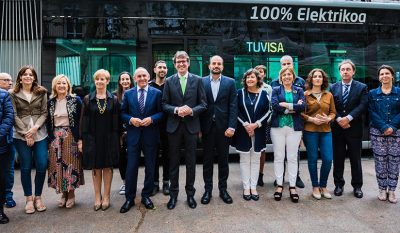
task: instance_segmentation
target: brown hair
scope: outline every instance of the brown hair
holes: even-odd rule
[[[314,69],[310,71],[306,80],[306,84],[305,85],[307,90],[311,90],[313,86],[312,82],[313,76],[315,72],[321,72],[323,78],[323,82],[321,86],[321,90],[326,90],[329,86],[328,76],[327,76],[326,72],[321,69],[317,68]]]
[[[22,87],[22,83],[21,78],[24,73],[29,69],[32,73],[34,78],[32,85],[31,90],[34,94],[40,94],[47,93],[47,91],[45,87],[39,85],[38,82],[37,74],[35,70],[32,65],[26,65],[22,67],[21,67],[17,75],[16,82],[13,91],[14,93],[18,93],[21,89]]]
[[[282,85],[282,76],[284,72],[289,71],[292,73],[293,77],[293,83],[296,77],[296,75],[293,68],[288,66],[289,67],[285,67],[280,70],[279,75],[279,81]]]
[[[259,88],[263,85],[263,81],[261,79],[259,71],[254,68],[251,68],[245,72],[242,79],[242,83],[243,87],[247,90],[248,87],[246,83],[247,77],[252,74],[254,74],[257,78],[257,82],[256,86]]]
[[[382,64],[384,65],[381,65],[378,69],[378,78],[380,73],[380,72],[382,69],[386,69],[389,70],[392,75],[393,79],[395,77],[395,73],[393,67],[392,67],[388,65]]]
[[[131,83],[130,86],[131,89],[134,85],[133,79],[131,74],[129,72],[125,71],[124,71],[120,73],[118,78],[118,82],[117,97],[119,102],[123,101],[122,100],[123,88],[121,84],[120,83],[121,77],[123,74],[127,74],[129,77]]]

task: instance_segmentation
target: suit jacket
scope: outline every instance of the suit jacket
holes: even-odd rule
[[[358,137],[362,137],[363,128],[362,121],[362,115],[366,110],[368,106],[368,93],[367,86],[359,81],[353,80],[351,85],[347,103],[344,107],[342,96],[342,81],[339,81],[331,85],[330,90],[334,97],[335,106],[336,110],[336,118],[340,117],[344,117],[348,115],[352,115],[353,119],[350,123],[350,128],[345,131],[349,133],[353,136]],[[342,129],[335,120],[332,124],[332,130],[342,130]]]
[[[167,78],[164,88],[162,102],[163,109],[166,114],[168,114],[167,119],[167,126],[166,131],[169,133],[174,133],[177,129],[180,123],[180,122],[184,123],[188,131],[192,134],[197,134],[200,130],[200,123],[199,116],[202,112],[206,110],[207,106],[206,97],[202,81],[200,77],[194,74],[188,73],[186,88],[184,94],[182,94],[180,81],[177,73]],[[193,112],[192,116],[186,116],[182,118],[175,114],[175,108],[183,106],[184,105],[191,107]]]
[[[135,87],[125,92],[122,102],[121,111],[121,119],[125,124],[127,128],[127,145],[134,145],[138,143],[141,136],[147,139],[143,142],[147,145],[156,146],[159,142],[159,125],[158,125],[161,120],[163,115],[161,103],[162,97],[161,91],[148,85],[148,90],[144,108],[144,114],[141,113],[139,105],[137,88]],[[132,117],[142,119],[149,117],[154,121],[149,126],[145,127],[135,127],[134,125],[130,124],[130,120]]]
[[[207,134],[210,130],[214,119],[215,123],[215,127],[219,130],[224,131],[229,128],[236,129],[237,115],[237,92],[235,86],[235,81],[231,78],[225,76],[221,76],[220,85],[216,100],[215,101],[212,92],[211,86],[210,75],[202,78],[207,100],[207,110],[203,112],[200,116],[201,124],[201,130],[203,134]]]

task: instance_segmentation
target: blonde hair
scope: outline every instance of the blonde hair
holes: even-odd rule
[[[285,67],[281,69],[279,73],[279,81],[281,85],[282,83],[282,77],[285,72],[288,71],[293,75],[293,83],[296,77],[296,75],[293,68],[291,67]]]
[[[62,74],[60,74],[53,78],[52,83],[52,90],[51,97],[54,98],[52,97],[56,98],[58,95],[57,91],[56,90],[56,86],[59,81],[63,78],[65,78],[68,85],[67,95],[72,95],[72,87],[69,79],[66,75]]]
[[[94,79],[99,76],[102,75],[104,75],[108,82],[109,80],[110,82],[110,76],[111,76],[109,72],[110,71],[108,71],[104,69],[100,69],[98,70],[94,73],[93,78]]]

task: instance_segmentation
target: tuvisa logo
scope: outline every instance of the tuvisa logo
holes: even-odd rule
[[[263,42],[246,42],[248,50],[248,52],[261,53],[261,52],[266,53],[283,53],[284,51],[283,44],[280,42],[270,42],[267,41]]]

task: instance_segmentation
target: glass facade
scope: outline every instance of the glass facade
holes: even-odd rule
[[[310,70],[317,67],[325,70],[329,75],[331,83],[340,79],[337,66],[343,59],[352,59],[357,66],[356,79],[366,83],[372,88],[376,86],[376,69],[382,64],[392,65],[396,71],[400,70],[400,46],[398,42],[400,35],[400,6],[396,4],[383,4],[378,5],[347,2],[334,5],[327,3],[317,5],[311,1],[304,1],[292,5],[276,4],[268,0],[266,4],[234,1],[232,2],[168,1],[96,1],[90,0],[83,2],[75,1],[43,0],[43,55],[48,63],[43,68],[44,79],[50,81],[58,72],[64,72],[72,78],[75,85],[82,85],[89,88],[93,85],[91,77],[96,69],[103,68],[108,69],[112,75],[111,89],[116,89],[116,80],[118,73],[124,70],[132,72],[139,66],[145,67],[152,73],[153,64],[158,60],[165,60],[169,69],[168,76],[175,72],[172,61],[173,54],[178,50],[186,50],[191,58],[190,71],[201,76],[209,75],[208,62],[211,55],[218,54],[224,58],[225,67],[224,74],[236,79],[238,88],[244,71],[261,63],[267,67],[267,76],[265,81],[269,82],[277,77],[280,68],[279,61],[280,57],[287,54],[294,58],[295,70],[299,76],[306,77]]]

